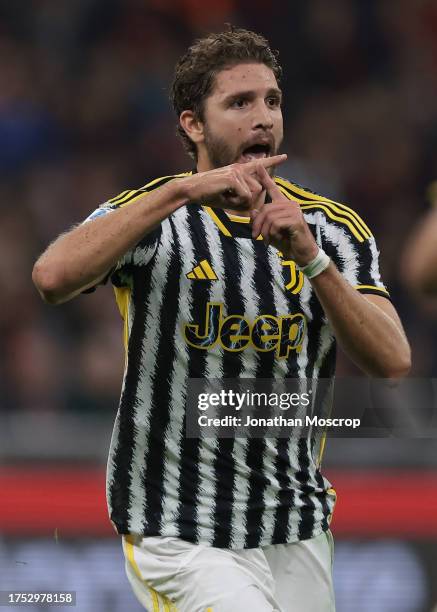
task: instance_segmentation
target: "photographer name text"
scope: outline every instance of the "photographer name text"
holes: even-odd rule
[[[359,418],[322,418],[316,415],[312,416],[308,415],[303,418],[289,418],[279,415],[269,418],[248,416],[244,419],[236,416],[212,417],[203,414],[198,417],[198,425],[201,427],[309,427],[313,426],[318,427],[346,427],[354,429],[359,427],[361,422]]]

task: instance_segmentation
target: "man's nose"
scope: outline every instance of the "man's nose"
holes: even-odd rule
[[[273,126],[273,121],[271,113],[264,100],[256,105],[254,116],[254,128],[271,129]]]

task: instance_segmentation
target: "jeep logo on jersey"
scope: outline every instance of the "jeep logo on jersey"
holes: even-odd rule
[[[298,352],[302,351],[302,345],[306,330],[306,317],[300,313],[282,316],[260,315],[252,322],[240,315],[223,316],[223,304],[208,302],[206,308],[205,326],[201,329],[199,324],[185,324],[183,332],[185,340],[189,345],[197,349],[208,350],[214,347],[218,343],[225,351],[238,352],[250,347],[258,351],[265,352],[276,350],[278,358],[283,359],[288,357],[291,350]]]

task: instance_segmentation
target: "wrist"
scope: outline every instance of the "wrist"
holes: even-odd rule
[[[289,258],[294,260],[296,264],[299,268],[303,268],[313,261],[317,255],[320,250],[318,246],[314,241],[314,244],[309,247],[297,249],[295,245],[293,251]]]
[[[319,247],[317,253],[311,261],[302,266],[298,264],[297,269],[301,271],[308,279],[313,279],[327,269],[331,261],[330,257]]]
[[[187,177],[180,179],[176,178],[168,182],[163,188],[167,193],[167,198],[171,208],[173,212],[179,208],[187,204],[191,201],[190,194],[190,184],[189,182],[192,177]]]

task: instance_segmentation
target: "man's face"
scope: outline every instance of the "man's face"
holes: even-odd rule
[[[199,162],[199,170],[221,167],[233,163],[244,163],[253,159],[275,155],[279,148],[283,138],[283,121],[281,109],[281,93],[272,70],[262,63],[239,64],[223,70],[218,73],[211,93],[205,101],[203,118],[204,132],[204,141],[198,144]]]

